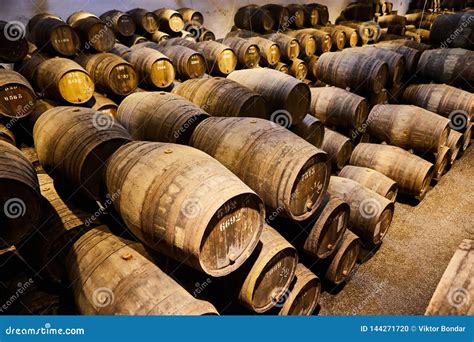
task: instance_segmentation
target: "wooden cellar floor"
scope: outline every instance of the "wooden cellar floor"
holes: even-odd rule
[[[345,287],[333,290],[336,294],[322,293],[320,315],[378,315],[382,314],[403,315],[423,314],[443,273],[460,242],[465,238],[474,238],[474,148],[472,144],[464,155],[441,180],[438,185],[431,189],[424,200],[416,206],[397,202],[393,222],[379,251],[370,259],[363,263]]]

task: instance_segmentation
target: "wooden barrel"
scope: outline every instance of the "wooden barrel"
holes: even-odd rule
[[[83,67],[91,76],[98,89],[106,93],[113,95],[125,96],[134,91],[138,84],[138,77],[132,65],[120,57],[111,53],[102,53],[98,54],[82,54],[76,57],[75,61]]]
[[[183,18],[180,13],[172,9],[167,8],[163,8],[154,11],[154,13],[158,19],[158,26],[160,30],[169,33],[173,33],[180,32],[184,27],[184,22]]]
[[[384,89],[378,94],[372,94],[368,96],[368,99],[369,109],[371,109],[375,106],[381,104],[385,104],[389,103],[389,92],[385,89]]]
[[[140,81],[139,83],[143,82],[148,86],[154,88],[166,88],[171,85],[175,78],[175,71],[172,63],[169,58],[157,50],[145,47],[139,45],[135,46],[130,49],[123,45],[119,44],[115,44],[114,48],[111,52],[120,56],[130,63],[135,69],[139,77]]]
[[[459,87],[471,92],[474,92],[474,51],[457,48],[453,49],[441,49],[427,50],[423,52],[418,65],[418,75],[424,80],[428,82],[432,81],[436,83],[444,83]],[[462,78],[458,76],[462,74]]]
[[[409,47],[417,50],[421,52],[421,53],[432,48],[431,47],[430,45],[415,41],[407,39],[395,39],[397,40],[387,41],[381,42],[381,44],[401,45]]]
[[[438,16],[434,21],[430,29],[430,43],[437,46],[441,46],[443,48],[463,48],[472,50],[474,38],[474,11],[462,12],[454,14],[446,14]]]
[[[278,313],[280,315],[289,315],[308,316],[312,314],[318,304],[319,297],[321,290],[321,283],[318,277],[301,263],[298,263],[293,281],[290,286],[287,294],[284,303]]]
[[[96,111],[98,111],[115,118],[118,109],[118,105],[114,101],[107,97],[99,93],[95,92],[93,97],[88,103],[88,107]]]
[[[41,115],[48,110],[53,108],[57,106],[59,104],[58,103],[51,100],[42,99],[38,99],[35,104],[34,110],[33,111],[28,119],[28,126],[31,132],[33,131],[33,128],[36,122]]]
[[[252,44],[257,45],[260,51],[260,61],[263,66],[273,66],[277,64],[280,60],[281,56],[281,50],[279,46],[270,40],[262,37],[251,37],[246,39]]]
[[[474,276],[473,272],[474,254],[474,241],[469,239],[464,239],[456,250],[445,271],[443,274],[426,310],[425,315],[473,315],[472,298],[474,295],[472,284]]]
[[[297,58],[293,59],[290,65],[289,70],[289,74],[301,81],[306,79],[308,72],[308,67],[305,61]]]
[[[424,152],[429,151],[436,152],[443,146],[445,146],[448,138],[450,127],[450,122],[448,119],[419,107],[408,105],[395,105],[385,104],[374,106],[371,111],[367,120],[368,132],[371,136],[375,137],[381,141],[393,145],[401,147],[405,149],[411,149]]]
[[[247,40],[239,37],[229,37],[218,41],[219,42],[232,48],[237,56],[238,66],[241,68],[248,69],[258,67],[259,65],[261,51],[258,45]]]
[[[134,20],[132,16],[127,13],[122,12],[114,9],[115,10],[110,10],[101,15],[100,19],[106,23],[108,27],[111,27],[117,35],[126,36],[126,37],[131,36],[135,33],[137,28]]]
[[[360,96],[342,89],[335,87],[320,87],[316,88],[311,88],[311,103],[309,112],[324,123],[327,126],[345,127],[349,128],[353,127],[356,128],[361,126],[367,119],[369,110],[367,100]]]
[[[289,14],[287,22],[287,27],[297,28],[304,28],[305,26],[305,8],[300,4],[289,4],[285,6],[288,10]]]
[[[345,32],[333,26],[317,26],[317,29],[324,31],[331,35],[332,43],[332,50],[343,50],[346,45],[346,41],[347,41]]]
[[[377,19],[377,23],[381,26],[379,27],[385,28],[393,26],[405,26],[407,20],[405,16],[403,16],[395,14],[388,14],[390,15],[379,16]]]
[[[214,157],[233,172],[260,195],[267,206],[286,216],[298,221],[306,219],[315,212],[321,201],[329,179],[329,171],[326,154],[297,136],[286,129],[266,120],[249,118],[222,118],[212,117],[203,121],[195,130],[190,144]],[[273,174],[272,178],[266,177],[270,169]]]
[[[190,80],[177,85],[172,91],[173,93],[184,97],[202,108],[212,116],[245,117],[256,117],[268,119],[269,115],[266,102],[262,96],[255,92],[236,82],[229,79],[215,77],[207,79],[197,80]]]
[[[3,62],[7,62],[12,63],[20,61],[27,55],[28,51],[28,42],[26,38],[26,28],[21,22],[17,21],[13,21],[7,22],[0,20],[0,60]]]
[[[358,45],[359,41],[359,37],[357,33],[356,29],[353,28],[348,26],[340,25],[336,25],[335,28],[345,33],[345,47],[354,47]]]
[[[452,130],[451,130],[448,137],[447,143],[446,145],[450,148],[451,152],[451,156],[450,163],[452,166],[458,157],[459,157],[462,150],[464,141],[463,136],[462,134],[456,131]]]
[[[119,237],[111,233],[105,225],[92,229],[75,242],[66,259],[67,268],[77,307],[80,313],[84,315],[200,315],[217,314],[216,310],[210,303],[196,299],[146,257],[141,254],[144,247],[133,241]]]
[[[367,188],[390,200],[390,201],[395,202],[398,192],[398,188],[396,182],[392,180],[392,179],[377,171],[369,168],[349,165],[346,165],[339,173],[339,177],[347,178],[357,182]]]
[[[159,43],[163,41],[171,38],[171,36],[167,33],[160,31],[156,30],[158,31],[154,31],[151,36],[151,41],[156,42],[154,43]]]
[[[345,52],[329,52],[321,55],[318,60],[317,67],[317,78],[325,83],[358,93],[379,93],[384,89],[388,79],[389,73],[387,64],[373,57],[356,52],[347,53]]]
[[[396,84],[400,84],[404,76],[406,63],[404,56],[396,52],[386,49],[382,49],[371,46],[365,46],[344,50],[350,53],[355,52],[363,54],[377,59],[387,64],[389,72],[389,76],[387,84],[389,87]]]
[[[380,244],[385,236],[391,224],[394,210],[394,203],[383,196],[353,180],[345,178],[332,176],[329,184],[328,191],[329,195],[342,199],[350,205],[349,229],[359,236],[365,245],[370,246],[376,246]]]
[[[67,19],[67,23],[74,28],[79,35],[83,43],[83,48],[87,50],[93,50],[97,52],[106,52],[113,48],[115,41],[115,35],[113,30],[109,29],[106,23],[91,13],[83,12],[75,12]]]
[[[178,11],[181,15],[183,18],[184,22],[189,23],[187,22],[196,23],[200,25],[203,25],[204,21],[204,17],[202,13],[195,9],[183,7],[183,8],[178,9]]]
[[[438,152],[434,154],[435,159],[433,177],[434,180],[439,181],[443,175],[444,175],[447,170],[448,165],[452,164],[451,163],[451,149],[447,146],[443,146]]]
[[[382,49],[389,50],[402,55],[405,57],[405,79],[407,80],[411,78],[416,72],[418,63],[422,53],[418,50],[407,46],[396,44],[387,44],[384,42],[376,46]]]
[[[42,114],[36,122],[33,133],[35,144],[40,162],[47,171],[53,171],[75,186],[80,187],[92,198],[98,199],[101,187],[101,171],[104,166],[104,162],[122,145],[132,140],[129,133],[111,117],[88,108],[72,107],[57,107]]]
[[[202,109],[180,96],[163,92],[141,92],[129,95],[122,101],[119,107],[116,118],[130,133],[135,140],[155,141],[187,144],[195,128],[200,122],[210,116]]]
[[[412,84],[407,87],[403,94],[403,101],[406,103],[412,104],[451,119],[455,119],[452,117],[457,114],[459,115],[465,114],[465,117],[461,118],[465,123],[474,119],[474,94],[445,84]]]
[[[0,231],[0,248],[6,248],[19,243],[33,233],[40,216],[41,210],[39,188],[38,180],[34,168],[27,158],[23,155],[21,151],[11,144],[4,141],[0,140],[0,203],[2,210],[0,210],[0,223],[2,228]]]
[[[2,124],[0,124],[0,140],[11,144],[14,146],[16,146],[16,139],[14,134],[9,128],[9,127]]]
[[[143,142],[134,142],[124,146],[112,155],[107,165],[105,176],[108,193],[121,194],[114,202],[115,208],[131,231],[142,241],[150,247],[174,259],[213,276],[221,276],[231,273],[242,265],[256,247],[264,222],[264,205],[260,198],[231,172],[205,153],[183,145]],[[138,188],[136,179],[141,180]],[[160,211],[154,210],[159,206]]]
[[[60,18],[50,14],[42,13],[43,14],[38,14],[31,18],[28,24],[28,29],[30,33],[29,39],[36,45],[53,54],[57,54],[65,56],[74,56],[80,48],[81,44],[80,38],[73,28],[66,23]]]
[[[306,34],[310,34],[315,39],[316,43],[316,53],[321,54],[330,51],[333,45],[331,35],[324,31],[317,29],[309,28],[311,29],[302,29],[294,31],[288,31],[284,33],[293,37],[295,37],[303,33]]]
[[[350,163],[352,165],[366,167],[379,171],[396,182],[398,186],[399,192],[414,196],[423,199],[429,187],[433,173],[433,165],[425,160],[398,147],[394,146],[364,143],[360,143],[355,148],[351,156]]]
[[[237,57],[235,53],[229,46],[219,43],[215,41],[205,41],[194,44],[195,49],[203,54],[208,64],[208,69],[209,73],[213,73],[217,75],[227,75],[234,71],[237,65]]]
[[[135,23],[137,32],[143,34],[151,34],[158,30],[158,18],[154,13],[142,8],[135,8],[126,12],[131,16]]]
[[[295,34],[290,36],[295,38],[298,42],[300,46],[300,57],[303,58],[309,57],[313,56],[316,52],[317,46],[316,40],[313,35],[310,34],[305,32],[295,31]]]
[[[474,126],[472,122],[470,123],[468,123],[466,128],[463,134],[463,145],[462,150],[465,151],[466,151],[469,146],[471,142],[471,139],[473,135],[473,132]]]
[[[27,79],[18,73],[12,70],[0,69],[0,114],[9,118],[16,119],[26,117],[32,113],[34,109],[36,96],[34,91]]]
[[[392,2],[384,1],[381,8],[383,14],[391,15],[393,11],[393,4]]]
[[[358,236],[357,236],[347,229],[338,247],[337,251],[331,259],[331,261],[324,275],[325,279],[337,285],[338,285],[347,280],[347,279],[354,269],[361,249]]]
[[[308,67],[308,78],[309,76],[312,80],[316,80],[317,76],[317,62],[319,58],[318,56],[312,56],[310,57],[305,59],[306,62]]]
[[[238,9],[234,17],[234,23],[238,28],[252,31],[256,32],[263,33],[270,30],[274,27],[274,21],[268,11],[258,6],[254,5],[248,5]]]
[[[329,20],[329,13],[328,8],[327,6],[316,3],[309,3],[311,4],[306,4],[304,5],[307,11],[312,11],[310,10],[316,9],[318,13],[318,24],[323,25],[327,25]]]
[[[36,174],[46,174],[46,173],[39,161],[39,159],[36,152],[34,147],[23,147],[25,146],[21,147],[21,151],[23,154],[30,162],[33,166],[36,172]]]
[[[344,21],[342,22],[336,22],[336,24],[341,25],[347,26],[355,29],[358,34],[360,44],[365,45],[371,43],[375,43],[380,40],[382,32],[380,27],[377,23],[373,21],[359,22]]]
[[[272,68],[283,73],[288,74],[289,74],[289,68],[288,64],[281,62],[280,62],[273,66],[272,67]]]
[[[257,69],[238,70],[228,75],[228,78],[241,84],[262,95],[267,102],[269,109],[273,113],[271,119],[276,122],[282,120],[286,126],[299,124],[304,118],[308,112],[311,98],[309,87],[302,82],[297,80],[291,76],[281,73],[275,70],[264,68],[255,68]]]
[[[118,37],[120,42],[121,43],[128,47],[131,47],[135,45],[150,41],[145,37],[143,36],[138,34],[134,34],[134,35],[128,37],[122,36]],[[114,48],[115,48],[117,44],[116,43]],[[155,31],[154,35],[156,33]],[[113,51],[113,50],[114,49],[110,50]]]
[[[313,116],[308,113],[301,122],[297,125],[291,127],[292,132],[296,134],[302,138],[316,147],[321,148],[323,142],[325,131],[323,123],[319,120]]]
[[[321,146],[321,149],[328,153],[329,159],[334,168],[338,169],[342,169],[348,162],[350,158],[353,148],[353,146],[349,138],[341,134],[326,127],[325,130],[323,142]]]
[[[283,31],[287,29],[289,25],[288,20],[290,17],[288,8],[284,6],[275,4],[266,4],[260,7],[271,17],[273,21],[273,25],[272,29],[276,31]]]

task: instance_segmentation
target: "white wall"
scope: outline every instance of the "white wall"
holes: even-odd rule
[[[269,0],[265,1],[261,0],[226,0],[222,1],[216,0],[178,0],[176,1],[166,0],[54,0],[1,0],[0,19],[6,21],[17,20],[26,24],[29,18],[35,14],[43,12],[50,12],[66,19],[72,12],[80,10],[85,10],[93,13],[99,15],[110,9],[116,9],[125,11],[137,7],[142,7],[151,10],[166,7],[174,8],[187,7],[195,8],[201,11],[205,17],[205,26],[215,32],[217,37],[222,37],[229,31],[233,24],[233,17],[235,12],[239,7],[250,4],[258,4],[273,3],[280,4],[317,2],[328,6],[330,15],[330,19],[333,23],[343,8],[352,0]],[[392,0],[395,9],[400,9],[403,14],[408,6],[409,0]]]

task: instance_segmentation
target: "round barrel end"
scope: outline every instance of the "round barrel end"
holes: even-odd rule
[[[89,46],[98,52],[106,52],[111,50],[115,46],[116,38],[114,32],[110,29],[102,22],[98,22],[91,27],[87,34],[88,36],[88,42],[86,42],[86,47]]]
[[[217,68],[220,74],[227,75],[234,71],[237,65],[237,57],[234,52],[230,49],[225,49],[227,50],[222,51],[217,58]]]
[[[121,35],[128,37],[133,35],[135,33],[136,29],[136,25],[133,19],[130,15],[126,14],[122,14],[117,20],[117,29]]]
[[[360,252],[360,245],[358,237],[354,234],[347,230],[343,239],[326,272],[325,278],[330,281],[336,285],[338,285],[345,281],[351,273],[355,266]]]
[[[115,66],[111,71],[109,77],[111,87],[113,92],[118,95],[125,96],[131,93],[137,88],[138,84],[138,78],[137,74],[134,69],[131,65],[127,63],[123,63]]]
[[[357,46],[358,42],[358,35],[355,31],[351,33],[348,38],[349,45],[350,47],[354,47]]]
[[[169,26],[172,32],[179,32],[183,30],[184,28],[184,23],[183,19],[180,14],[176,13],[172,15],[171,16],[169,20]]]
[[[156,61],[153,65],[151,70],[150,77],[152,84],[158,88],[165,88],[171,85],[175,78],[175,71],[173,65],[169,60],[165,59],[161,59]]]
[[[306,57],[310,57],[314,55],[316,52],[317,46],[316,41],[313,36],[308,36],[306,40],[305,39],[304,49],[304,53]]]
[[[0,87],[0,114],[12,118],[20,118],[25,117],[29,115],[34,111],[35,107],[35,99],[36,97],[34,92],[29,86],[22,84],[13,83]]]
[[[390,202],[382,211],[378,221],[375,225],[373,232],[373,241],[374,246],[381,244],[383,239],[388,231],[392,221],[393,217],[394,207],[394,203]]]
[[[433,177],[434,173],[434,165],[431,165],[428,169],[422,181],[421,186],[419,190],[419,192],[416,197],[421,201],[422,200],[423,200],[427,193]]]
[[[267,53],[267,63],[271,66],[277,65],[281,58],[281,51],[278,45],[276,44],[272,44],[269,49]]]
[[[80,48],[81,41],[78,35],[73,28],[67,25],[62,25],[57,27],[52,30],[51,35],[50,41],[53,49],[59,53],[64,56],[74,56]]]
[[[310,106],[311,98],[311,94],[309,86],[302,82],[298,82],[290,91],[286,97],[285,104],[285,109],[290,113],[292,121],[291,124],[296,125],[303,121],[304,118],[307,114]]]
[[[67,102],[73,104],[83,104],[89,101],[93,96],[95,87],[94,83],[88,74],[82,71],[78,70],[74,70],[66,73],[61,78],[58,85],[59,92],[62,98]]]
[[[205,74],[206,70],[206,60],[201,54],[197,53],[191,56],[187,62],[187,66],[188,76],[190,78],[199,78]]]

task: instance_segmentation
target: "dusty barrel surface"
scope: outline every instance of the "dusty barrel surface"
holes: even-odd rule
[[[127,96],[120,104],[116,117],[117,121],[121,123],[130,133],[133,138],[137,140],[155,141],[187,144],[195,128],[200,122],[210,116],[202,109],[180,96],[162,92],[139,92]]]
[[[46,171],[54,170],[63,178],[75,186],[80,187],[91,197],[97,199],[99,195],[101,186],[101,171],[110,155],[122,145],[132,140],[129,133],[111,117],[88,108],[74,107],[56,107],[42,114],[38,119],[34,127],[33,136],[39,159]]]
[[[380,244],[385,236],[390,226],[393,216],[394,206],[393,202],[355,181],[350,179],[332,176],[329,184],[328,191],[330,195],[341,199],[347,202],[350,206],[349,228],[361,238],[366,245],[372,246],[376,246]]]
[[[22,118],[31,114],[34,109],[36,95],[31,85],[25,77],[14,71],[5,69],[0,69],[0,115],[10,118]]]
[[[158,18],[154,13],[142,8],[135,8],[126,12],[131,16],[134,21],[136,26],[137,32],[144,34],[151,34],[158,30]]]
[[[273,34],[264,35],[263,37],[272,41],[276,43],[280,48],[283,57],[288,60],[292,60],[298,57],[300,53],[300,46],[298,40],[292,37],[282,33],[277,33]]]
[[[350,231],[346,230],[335,254],[332,256],[331,261],[325,273],[324,278],[337,285],[345,281],[355,267],[361,248],[358,236],[354,234]]]
[[[172,9],[167,8],[163,8],[155,11],[154,12],[158,19],[158,25],[161,31],[169,33],[173,33],[180,32],[184,27],[184,22],[183,18],[180,13]]]
[[[284,298],[281,301],[285,300],[283,305],[276,305],[281,307],[278,313],[280,315],[295,315],[302,316],[311,315],[317,306],[321,289],[321,283],[319,278],[302,264],[298,263],[293,281],[289,289]]]
[[[256,246],[263,227],[264,207],[260,198],[232,173],[211,157],[202,152],[187,146],[162,143],[136,142],[125,145],[115,153],[108,162],[105,175],[108,192],[121,194],[114,202],[115,208],[131,231],[150,247],[172,258],[213,276],[223,276],[237,269],[249,256]]]
[[[342,169],[348,162],[350,158],[353,148],[353,146],[349,138],[341,134],[326,127],[325,130],[323,142],[321,146],[321,149],[328,153],[329,159],[331,163],[334,167],[338,169]]]
[[[210,303],[196,299],[176,282],[142,254],[143,246],[133,241],[122,238],[112,234],[106,226],[100,226],[89,231],[74,243],[66,258],[67,268],[73,291],[76,304],[81,314],[88,315],[196,315],[217,314],[216,310]]]
[[[347,127],[359,127],[367,118],[369,110],[367,101],[365,98],[347,91],[343,89],[335,87],[319,87],[315,88],[311,88],[311,98],[310,113],[314,116],[322,121],[326,126]]]
[[[127,95],[134,91],[138,84],[138,77],[132,65],[120,57],[111,53],[102,53],[93,55],[85,54],[81,54],[74,60],[83,67],[89,74],[99,89],[107,93],[123,96]]]
[[[424,80],[429,82],[444,83],[451,85],[460,87],[471,92],[474,90],[474,66],[474,51],[458,48],[452,49],[441,49],[427,50],[423,52],[418,65],[418,72],[420,77]]]
[[[116,34],[123,36],[130,36],[134,34],[137,28],[134,20],[130,14],[115,10],[110,10],[101,15],[100,19],[105,22],[107,26],[112,28]]]
[[[178,85],[172,90],[173,93],[184,97],[197,105],[213,116],[246,117],[252,117],[269,118],[266,101],[261,95],[230,79],[216,77],[212,78],[199,80],[189,80]]]
[[[273,113],[273,122],[279,119],[280,115],[287,125],[296,125],[301,122],[308,112],[311,98],[309,87],[307,85],[291,76],[284,74],[272,69],[263,68],[257,69],[239,70],[232,73],[226,77],[241,84],[260,94],[264,97]]]
[[[35,54],[23,62],[21,69],[22,74],[34,84],[36,88],[46,95],[49,98],[59,101],[64,101],[73,104],[81,104],[85,103],[91,99],[93,95],[95,87],[94,83],[87,71],[74,61],[61,57],[50,58],[40,55]]]
[[[325,83],[330,84],[345,89],[349,88],[352,92],[361,93],[380,93],[387,83],[389,73],[387,64],[373,57],[356,52],[352,53],[340,52],[328,52],[321,55],[318,60],[317,67],[317,78]]]
[[[8,22],[0,20],[0,60],[4,62],[13,63],[21,61],[28,53],[28,42],[26,38],[26,30],[23,24],[14,21]]]
[[[88,107],[94,110],[99,111],[110,116],[115,118],[117,113],[118,105],[114,101],[107,97],[99,93],[95,92],[93,97],[87,104]]]
[[[238,64],[241,68],[253,68],[258,67],[260,59],[260,54],[261,52],[259,47],[257,44],[249,42],[249,41],[243,38],[237,37],[224,38],[221,42],[226,45],[227,45],[233,49],[237,56]]]
[[[246,39],[251,43],[255,44],[259,47],[261,60],[260,60],[264,66],[271,66],[275,65],[280,61],[281,55],[281,50],[279,46],[275,43],[265,38],[261,37],[251,37]]]
[[[268,11],[258,6],[254,5],[248,5],[238,9],[234,17],[234,22],[237,27],[242,29],[249,30],[262,33],[268,31],[272,29],[274,25],[274,21]]]
[[[434,21],[430,29],[430,42],[434,45],[440,46],[443,48],[462,48],[471,49],[473,48],[474,34],[474,11],[467,12],[462,12],[454,14],[446,14],[438,16]]]
[[[115,42],[115,36],[114,31],[109,28],[106,23],[91,13],[79,11],[74,13],[67,18],[67,23],[74,28],[79,35],[82,41],[84,50],[93,50],[97,52],[105,52],[111,50]]]
[[[374,144],[364,143],[360,143],[355,148],[351,156],[350,163],[352,165],[371,168],[382,173],[396,182],[399,188],[399,192],[418,197],[423,200],[429,187],[433,173],[433,164],[396,146]]]
[[[353,180],[366,187],[376,192],[380,195],[385,197],[393,202],[395,202],[396,197],[398,193],[398,190],[396,182],[390,178],[379,172],[370,168],[347,165],[339,172],[339,177],[347,178]]]
[[[266,205],[281,214],[299,221],[307,218],[315,212],[321,201],[329,180],[329,172],[326,153],[320,150],[286,129],[267,120],[248,118],[222,118],[212,117],[203,121],[196,129],[191,139],[191,145],[207,153],[218,160],[233,172],[255,191],[260,195]],[[270,171],[273,176],[268,178]]]
[[[299,136],[305,140],[318,148],[322,148],[321,147],[324,137],[325,130],[322,122],[313,116],[308,113],[303,120],[297,125],[291,127],[292,132]]]
[[[28,27],[30,34],[29,38],[34,44],[43,48],[52,53],[55,53],[66,56],[72,56],[79,50],[81,43],[80,38],[73,28],[70,26],[60,18],[50,14],[44,13],[32,17],[28,23]]]
[[[379,140],[388,144],[398,146],[407,149],[413,149],[419,151],[438,151],[442,146],[446,145],[450,129],[448,119],[419,107],[410,105],[393,105],[385,104],[374,106],[369,115],[367,120],[368,124],[368,133]]]
[[[319,54],[327,52],[331,50],[333,44],[331,35],[324,31],[317,29],[310,28],[312,29],[303,29],[292,31],[285,32],[285,33],[295,38],[301,34],[307,34],[311,35],[314,39],[316,43],[316,50]]]
[[[412,78],[416,72],[419,60],[421,56],[421,52],[414,48],[408,46],[395,44],[388,44],[384,43],[377,45],[378,48],[388,50],[403,55],[405,58],[405,80],[408,80]]]
[[[178,11],[181,15],[183,18],[184,22],[188,22],[197,23],[201,25],[205,24],[204,23],[204,17],[202,13],[197,10],[196,9],[183,7],[184,8],[179,8]]]
[[[41,211],[39,187],[38,181],[35,170],[30,162],[21,151],[11,144],[0,139],[0,203],[2,210],[0,210],[0,248],[6,248],[18,243],[27,237],[32,234],[39,219]]]

